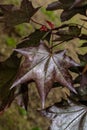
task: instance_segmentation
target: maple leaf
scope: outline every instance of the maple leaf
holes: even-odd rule
[[[1,4],[0,6],[0,10],[1,9],[3,13],[3,17],[0,18],[0,21],[6,23],[4,24],[8,27],[11,27],[19,24],[27,22],[28,24],[29,22],[31,17],[37,12],[40,7],[34,8],[31,1],[27,0],[22,0],[20,8],[15,7],[14,5],[4,4],[5,5]]]
[[[75,89],[73,88],[72,79],[72,78],[68,71],[68,68],[72,66],[78,66],[78,64],[73,61],[74,60],[67,56],[66,57],[65,51],[57,52],[54,53],[50,52],[50,50],[48,46],[47,47],[43,41],[40,41],[40,45],[37,47],[31,47],[19,49],[16,49],[14,50],[26,57],[25,58],[24,62],[21,65],[19,71],[13,84],[11,88],[12,88],[19,85],[20,84],[22,84],[26,82],[30,82],[32,79],[35,82],[40,96],[41,98],[42,103],[42,107],[44,107],[44,103],[47,95],[52,87],[54,82],[59,82],[62,86],[66,86],[72,91],[76,93]]]
[[[65,0],[60,0],[53,2],[47,6],[49,7],[45,8],[49,11],[60,9],[63,9],[63,12],[62,12],[60,17],[62,22],[65,21],[69,20],[70,19],[75,15],[79,13],[79,14],[84,15],[86,16],[87,2],[86,0],[74,0],[76,1],[72,0],[67,0],[69,1]]]
[[[87,106],[84,105],[80,103],[74,102],[70,100],[68,102],[64,101],[60,102],[61,103],[56,103],[52,106],[49,107],[45,109],[40,111],[40,113],[48,118],[52,121],[52,123],[49,128],[49,130],[86,130],[87,128]]]
[[[10,90],[10,86],[13,84],[14,78],[16,75],[18,69],[20,65],[21,58],[18,58],[16,55],[16,53],[13,53],[9,58],[2,62],[0,62],[0,112],[4,111],[6,107],[7,109],[8,105],[9,107],[10,105],[14,99],[15,95],[15,89]]]

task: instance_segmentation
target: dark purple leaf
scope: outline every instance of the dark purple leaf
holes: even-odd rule
[[[0,111],[2,111],[9,106],[14,99],[15,97],[15,93],[14,95],[15,89],[10,90],[10,87],[13,83],[14,77],[16,76],[18,68],[19,68],[20,62],[21,59],[16,56],[14,52],[10,57],[11,58],[9,58],[5,61],[4,62],[0,62]]]
[[[26,47],[24,48],[31,46],[38,46],[41,39],[44,40],[45,40],[49,42],[51,35],[50,31],[47,32],[41,31],[37,29],[38,30],[36,30],[28,36],[23,39],[22,42],[17,45],[17,48],[21,48]]]
[[[80,102],[83,101],[87,101],[87,70],[86,72],[79,75],[75,78],[74,82],[75,84],[79,84],[79,85],[76,89],[78,93],[78,99]],[[72,97],[74,100],[74,96],[69,96]],[[86,103],[85,105],[87,105]]]
[[[80,66],[74,67],[70,67],[69,69],[73,72],[78,73],[76,74],[81,74],[82,73],[84,68],[87,63],[87,54],[83,54],[85,55],[79,54],[77,52],[77,55],[80,61]]]
[[[70,19],[75,15],[79,13],[79,14],[87,16],[86,15],[87,5],[87,1],[85,0],[69,0],[71,1],[67,0],[69,1],[65,0],[58,0],[60,1],[52,2],[52,3],[48,5],[47,10],[52,11],[50,10],[54,10],[63,9],[63,12],[61,14],[61,19],[62,23],[64,21],[66,21]]]
[[[70,19],[77,14],[85,15],[86,17],[86,13],[87,5],[85,5],[81,7],[77,7],[70,10],[69,9],[65,10],[61,13],[61,19],[62,23],[64,21],[66,21]]]
[[[46,8],[46,10],[50,10],[51,11],[59,9],[63,9],[62,3],[59,1],[55,1],[57,2],[53,2],[47,6],[49,7]]]
[[[62,9],[66,9],[70,7],[71,7],[71,6],[73,2],[73,0],[69,1],[70,0],[66,1],[68,0],[58,0],[60,1],[53,2],[47,6],[49,7],[45,8],[50,11],[53,10]],[[66,5],[66,3],[67,3],[67,4]]]
[[[18,73],[16,77],[16,79],[13,84],[11,88],[12,88],[19,85],[20,84],[24,84],[22,83],[28,82],[32,80],[35,81],[39,94],[41,98],[42,103],[42,107],[44,107],[44,105],[45,99],[50,90],[53,86],[54,81],[55,82],[59,82],[61,85],[66,86],[72,91],[76,93],[75,89],[73,88],[72,79],[72,78],[68,71],[68,68],[72,66],[78,66],[78,64],[73,61],[70,57],[66,56],[65,51],[58,52],[52,53],[49,48],[45,44],[43,41],[41,41],[39,46],[37,47],[31,47],[19,49],[16,49],[14,50],[26,57],[25,58],[24,62],[21,65]]]
[[[28,83],[24,83],[26,84],[22,84],[18,89],[20,89],[16,91],[18,91],[17,94],[18,96],[16,98],[18,105],[22,107],[27,111],[28,107],[29,98],[28,93]]]
[[[20,8],[18,8],[13,5],[8,5],[10,4],[6,5],[2,5],[4,4],[0,5],[0,9],[2,10],[3,15],[4,16],[0,18],[0,21],[6,23],[4,24],[8,27],[12,27],[19,24],[27,22],[28,24],[29,22],[31,17],[37,12],[40,7],[34,8],[31,1],[27,0],[22,0]]]

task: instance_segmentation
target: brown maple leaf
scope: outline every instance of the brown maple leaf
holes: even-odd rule
[[[0,9],[1,9],[3,13],[3,17],[0,18],[0,22],[4,22],[7,27],[11,27],[25,22],[29,23],[30,18],[37,12],[40,7],[34,8],[31,1],[27,0],[22,0],[20,8],[18,8],[11,4],[2,4],[0,5]]]
[[[12,88],[19,85],[20,84],[22,84],[26,82],[30,82],[32,79],[36,84],[36,86],[38,90],[39,94],[41,98],[42,104],[43,109],[44,107],[44,103],[47,95],[52,87],[54,82],[59,82],[62,86],[66,86],[67,87],[72,91],[76,93],[76,92],[73,86],[72,82],[72,78],[68,71],[68,68],[72,66],[78,66],[78,64],[73,61],[74,60],[67,56],[66,57],[65,51],[56,52],[54,53],[50,52],[50,50],[48,46],[42,41],[40,41],[40,43],[38,47],[32,47],[19,49],[15,49],[15,51],[16,51],[26,57],[25,58],[25,59],[21,65],[19,69],[19,71],[16,77],[16,79],[13,84],[11,88]]]

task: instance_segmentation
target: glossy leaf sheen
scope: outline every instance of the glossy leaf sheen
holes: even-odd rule
[[[85,0],[75,0],[75,1],[71,7],[71,9],[78,6],[85,5],[83,4],[87,3],[87,1]]]
[[[68,10],[65,10],[62,12],[60,18],[61,16],[61,21],[64,22],[62,21],[66,21],[70,19],[77,14],[85,15],[86,17],[86,13],[87,5],[83,5],[85,6],[73,8],[70,10],[66,9]]]
[[[42,103],[42,107],[44,107],[44,105],[45,99],[48,93],[53,86],[54,81],[55,82],[59,82],[62,86],[66,86],[72,91],[76,93],[75,89],[73,88],[72,79],[72,78],[68,71],[68,68],[72,66],[78,66],[78,64],[73,61],[70,57],[66,56],[65,51],[58,52],[52,53],[51,53],[49,48],[47,47],[43,41],[41,41],[39,46],[37,47],[33,47],[18,49],[16,49],[14,50],[26,57],[24,61],[20,67],[19,71],[16,77],[16,79],[11,88],[12,88],[19,85],[20,84],[24,84],[22,83],[28,82],[32,80],[35,81],[39,94],[41,98]]]
[[[63,12],[62,12],[60,17],[62,22],[65,21],[69,20],[70,19],[75,15],[78,14],[78,13],[86,16],[87,4],[87,0],[57,0],[59,1],[52,2],[52,3],[48,5],[47,10],[51,11],[54,10],[63,9]]]
[[[22,85],[18,88],[15,88],[11,90],[10,89],[11,85],[13,84],[14,78],[17,74],[18,69],[20,65],[21,60],[22,59],[17,57],[17,53],[15,52],[16,53],[12,53],[12,55],[6,60],[2,62],[0,62],[0,112],[1,112],[10,105],[15,98],[15,96],[17,100],[16,100],[18,104],[19,105],[26,109],[27,110],[29,96],[28,98],[28,90],[27,83],[21,84]],[[40,45],[38,44],[41,38],[42,39],[44,37],[48,42],[50,38],[50,33],[47,32],[41,32],[40,30],[36,30],[27,37],[23,39],[23,40],[19,45],[18,43],[17,48],[20,48],[32,46],[36,46]],[[46,35],[46,37],[43,36],[45,35]],[[46,34],[46,33],[49,34],[47,35]],[[17,91],[17,93],[14,92]],[[19,97],[16,97],[17,96]]]
[[[79,104],[69,101],[69,104],[57,103],[50,107],[46,109],[41,111],[42,114],[48,118],[52,120],[52,123],[49,129],[50,130],[86,130],[87,128],[87,107],[84,105]]]

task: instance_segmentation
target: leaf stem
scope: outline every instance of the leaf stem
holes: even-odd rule
[[[33,19],[31,19],[32,22],[41,26],[44,26],[44,24],[39,23]]]
[[[83,22],[83,25],[78,24],[74,23],[76,24],[72,23],[69,23],[71,24],[65,24],[58,27],[52,29],[52,30],[56,30],[55,31],[61,28],[68,27],[70,25],[77,25],[85,29],[86,31],[87,29],[85,26],[83,26],[84,24]]]
[[[50,51],[53,52],[53,37],[54,35],[51,29],[51,34],[50,45]]]
[[[65,41],[61,41],[61,42],[54,45],[49,48],[52,49],[58,45],[66,41],[64,40]]]

